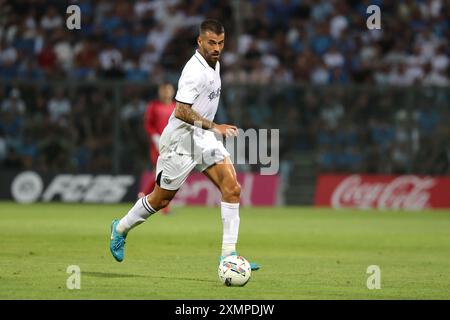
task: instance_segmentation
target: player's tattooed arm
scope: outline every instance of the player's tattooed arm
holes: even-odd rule
[[[175,117],[179,119],[192,125],[196,125],[201,124],[202,129],[208,130],[213,129],[214,125],[215,125],[214,122],[208,120],[200,116],[197,112],[192,109],[191,105],[182,103],[177,101],[176,106],[175,113]]]
[[[206,119],[200,115],[192,109],[191,105],[182,103],[177,101],[176,106],[175,113],[175,117],[179,119],[192,125],[200,126],[206,130],[211,130],[218,134],[225,136],[237,136],[237,127],[232,125],[222,124],[216,124],[212,121]]]

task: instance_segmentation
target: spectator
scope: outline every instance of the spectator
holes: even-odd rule
[[[313,84],[320,85],[324,85],[330,83],[330,74],[324,62],[319,62],[319,64],[312,70],[311,75],[311,81]]]
[[[52,122],[63,124],[66,126],[68,125],[67,119],[71,111],[71,104],[70,100],[66,97],[63,89],[59,88],[56,92],[54,97],[49,100],[47,107],[50,118]]]
[[[40,25],[45,31],[52,31],[61,28],[63,23],[62,17],[60,15],[59,16],[56,8],[52,6],[49,6],[44,16],[41,18]]]
[[[13,46],[7,45],[2,41],[0,41],[0,67],[10,67],[15,65],[17,61],[18,57],[18,55],[17,51]]]
[[[406,67],[404,63],[402,63],[398,65],[396,69],[392,70],[389,76],[389,84],[395,86],[409,86],[413,85],[416,79],[416,75],[410,72],[408,74]]]
[[[120,77],[123,75],[122,66],[123,56],[120,50],[113,47],[111,43],[107,43],[103,49],[100,53],[98,57],[102,76],[106,78],[113,77]]]
[[[445,50],[446,50],[444,45],[440,45],[442,46],[439,46],[436,52],[436,55],[432,58],[431,62],[433,70],[444,73],[448,70],[450,64],[450,60],[448,54],[446,54]]]
[[[139,62],[139,66],[140,70],[145,71],[149,73],[151,73],[158,62],[159,58],[158,54],[152,44],[147,44],[140,56]]]
[[[409,150],[408,149],[407,144],[403,143],[398,143],[398,142],[393,145],[393,148],[391,154],[392,161],[393,167],[392,169],[393,173],[398,174],[404,174],[407,172],[412,159],[411,159]]]
[[[340,67],[343,67],[345,61],[343,55],[337,50],[336,46],[331,46],[324,55],[323,59],[328,69],[332,69]]]
[[[4,100],[1,106],[1,110],[4,112],[8,112],[10,113],[23,115],[26,111],[26,107],[25,102],[21,99],[20,95],[20,91],[16,88],[13,88],[10,92],[9,98]]]
[[[70,72],[73,65],[74,51],[71,43],[70,42],[70,38],[65,35],[64,29],[59,29],[54,31],[53,39],[55,43],[54,48],[55,56],[56,54],[57,63],[61,65],[61,68],[65,70],[66,72]]]
[[[444,72],[445,72],[445,70],[438,68],[432,68],[430,64],[427,64],[424,69],[425,76],[424,77],[421,83],[425,86],[433,86],[448,87],[450,83],[449,78]]]
[[[53,44],[48,41],[46,41],[42,50],[38,53],[37,58],[40,68],[49,76],[51,76],[56,70],[58,59],[57,61],[57,56],[54,50]]]
[[[75,67],[73,71],[76,78],[94,78],[96,70],[98,65],[97,56],[97,50],[95,44],[87,39],[76,45],[74,49],[75,59]]]
[[[332,97],[328,96],[325,105],[324,105],[320,115],[322,120],[326,124],[328,128],[332,129],[336,128],[339,122],[344,115],[344,109],[341,103]]]

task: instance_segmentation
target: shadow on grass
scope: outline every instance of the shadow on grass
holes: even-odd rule
[[[176,280],[196,281],[203,282],[211,282],[215,283],[216,281],[206,279],[192,278],[174,277],[170,277],[158,276],[160,277],[153,276],[149,276],[149,278],[161,279]]]
[[[142,275],[128,274],[110,273],[104,272],[89,272],[83,271],[82,274],[83,275],[95,277],[104,278],[127,278],[142,277],[146,277]]]
[[[81,273],[83,275],[101,278],[148,278],[152,279],[171,280],[181,280],[190,281],[211,282],[217,282],[215,281],[206,279],[192,278],[177,277],[157,276],[148,276],[132,274],[121,274],[117,273],[99,272],[87,272],[85,271]]]

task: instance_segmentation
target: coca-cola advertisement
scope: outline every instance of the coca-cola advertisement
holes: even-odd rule
[[[275,206],[277,203],[278,175],[262,175],[251,173],[237,173],[237,178],[241,186],[241,206]],[[171,203],[173,205],[203,205],[212,206],[219,205],[221,200],[221,194],[215,185],[204,175],[194,171],[187,179],[177,193]],[[142,186],[148,183],[149,179],[154,179],[154,172],[144,172],[141,176],[140,186],[142,191]]]
[[[355,174],[351,175],[321,175],[318,179],[315,197],[315,206],[326,206],[336,208],[349,208],[347,207],[366,209],[371,208],[382,209],[405,210],[419,210],[431,208],[450,208],[450,178],[446,177],[407,175],[362,175]]]

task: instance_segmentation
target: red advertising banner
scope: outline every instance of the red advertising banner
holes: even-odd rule
[[[238,180],[241,185],[241,206],[272,206],[276,205],[279,179],[277,175],[261,175],[250,173],[237,173]],[[201,173],[197,172],[193,172],[189,176],[172,201],[171,205],[203,205],[212,206],[219,205],[221,200],[221,194],[215,185],[205,176]],[[149,179],[154,179],[154,174],[151,172],[144,172],[141,176],[141,191],[143,185],[149,181]]]
[[[391,176],[393,175],[321,175],[318,180],[315,197],[315,206],[327,206],[335,208],[351,207],[360,208],[396,209],[415,210],[419,210],[429,208],[450,208],[450,177],[440,177],[409,175]]]

